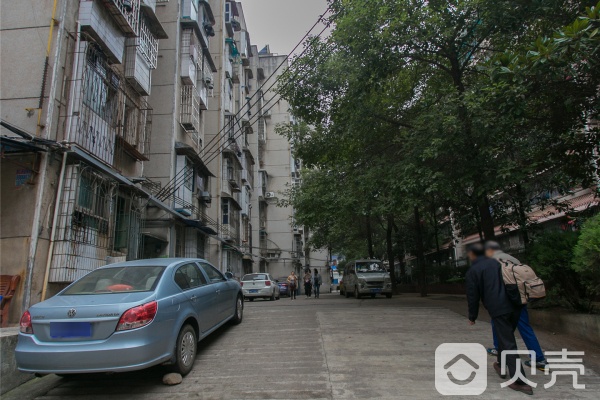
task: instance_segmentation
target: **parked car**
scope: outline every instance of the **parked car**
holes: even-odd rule
[[[287,281],[287,277],[281,277],[276,280],[276,282],[279,288],[280,292],[280,296],[287,296],[289,297],[291,293],[290,292],[289,284]]]
[[[243,291],[243,296],[250,301],[254,301],[254,299],[259,298],[269,299],[272,301],[280,298],[280,290],[275,280],[267,273],[255,273],[251,274],[246,274],[242,279],[241,284]]]
[[[235,324],[241,323],[243,316],[243,297],[240,284],[229,275],[225,275],[203,259],[164,259],[160,258],[119,263],[99,268],[73,283],[53,297],[33,306],[22,315],[15,355],[18,369],[23,372],[47,374],[52,373],[64,374],[129,371],[143,369],[157,364],[170,363],[174,371],[185,375],[192,370],[199,340],[203,339],[229,321]]]
[[[374,260],[364,259],[351,262],[346,265],[343,277],[343,291],[346,298],[353,294],[357,299],[363,296],[370,295],[373,299],[378,294],[384,295],[388,298],[392,298],[392,285],[390,276],[380,260]]]

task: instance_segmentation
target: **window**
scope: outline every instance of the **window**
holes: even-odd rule
[[[225,198],[222,202],[222,224],[225,225],[229,225],[229,201],[226,199]]]
[[[189,263],[191,264],[186,264],[178,268],[175,273],[174,278],[175,283],[183,290],[185,290],[208,284],[206,280],[196,265]]]
[[[160,266],[151,267],[145,266],[130,266],[126,267],[118,267],[100,268],[87,275],[70,286],[63,292],[59,295],[87,295],[129,292],[138,292],[151,291],[155,290],[165,268]]]
[[[213,283],[221,282],[226,280],[219,270],[210,265],[204,263],[200,263],[200,266],[203,270],[207,276],[210,282]]]
[[[99,51],[94,48],[91,44],[87,53],[87,58],[88,68],[85,69],[84,78],[84,94],[83,103],[87,106],[105,121],[110,122],[116,117],[117,97],[117,89],[120,84],[118,76],[114,74]]]
[[[102,179],[94,175],[86,173],[82,173],[79,180],[79,187],[77,197],[76,208],[73,214],[73,225],[87,227],[98,230],[102,233],[108,233],[108,219],[112,211],[112,197],[107,183]]]

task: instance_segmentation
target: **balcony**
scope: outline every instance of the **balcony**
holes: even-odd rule
[[[232,59],[229,59],[225,64],[225,72],[226,78],[233,79],[233,63]]]
[[[227,167],[227,179],[231,187],[233,192],[240,192],[241,190],[240,182],[241,178],[241,174],[240,171],[232,167]]]
[[[123,122],[117,130],[116,140],[119,148],[120,148],[131,157],[140,161],[147,161],[150,150],[150,136],[152,110],[147,103],[144,98],[137,98],[131,92],[126,95],[123,111]],[[122,154],[115,154],[116,161],[120,161],[118,159]]]
[[[198,148],[202,147],[200,136],[201,129],[200,122],[200,97],[195,87],[187,84],[180,87],[181,89],[180,123],[180,124],[192,139]]]
[[[214,29],[215,19],[209,4],[207,0],[181,0],[181,22],[183,26],[193,28],[201,40],[201,44],[204,49],[208,50],[209,42],[209,36],[214,36]]]
[[[142,21],[140,25],[140,36],[126,39],[126,45],[125,76],[129,83],[139,92],[145,96],[150,95],[151,85],[151,70],[157,68],[158,48],[158,41],[153,35],[146,24]]]
[[[258,140],[264,144],[266,141],[266,124],[264,118],[259,118],[258,121]]]
[[[245,183],[251,190],[253,187],[253,180],[252,171],[246,170],[246,169],[242,171],[242,182]]]
[[[139,36],[139,28],[140,0],[102,0],[107,10],[112,16],[121,30],[128,36]]]

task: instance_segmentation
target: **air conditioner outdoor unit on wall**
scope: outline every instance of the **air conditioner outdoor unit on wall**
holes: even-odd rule
[[[199,195],[200,200],[206,202],[206,203],[210,203],[211,201],[211,196],[209,192],[207,191],[201,191]]]
[[[275,193],[273,192],[266,192],[265,194],[265,198],[268,199],[275,198]]]

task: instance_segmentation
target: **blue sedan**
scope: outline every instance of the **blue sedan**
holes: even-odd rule
[[[240,284],[228,274],[224,275],[204,259],[148,259],[114,264],[99,268],[75,282],[52,298],[32,306],[21,318],[19,336],[15,354],[19,370],[24,372],[65,374],[133,371],[164,363],[171,364],[173,370],[184,375],[192,371],[197,349],[197,343],[226,323],[240,324],[243,317],[243,296]]]

